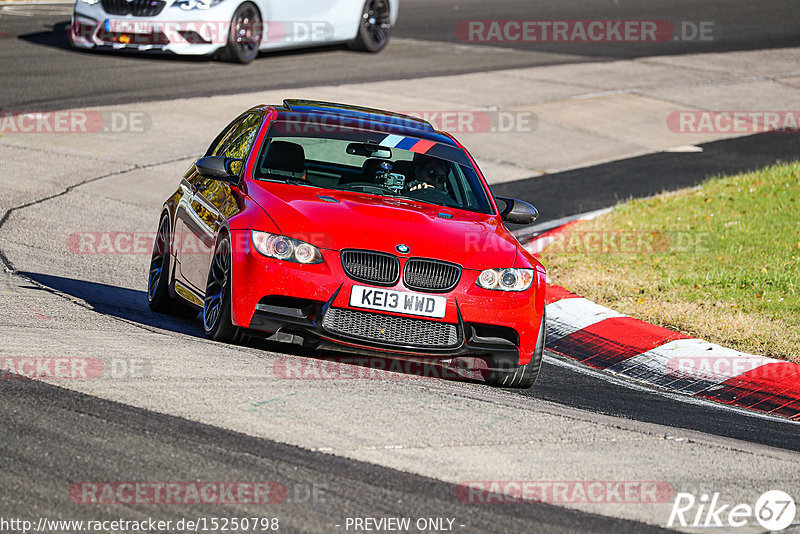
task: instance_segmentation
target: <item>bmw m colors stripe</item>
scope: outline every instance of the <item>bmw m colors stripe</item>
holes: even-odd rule
[[[406,150],[421,154],[427,153],[436,143],[432,141],[392,134],[385,137],[379,144],[386,147],[395,148]]]

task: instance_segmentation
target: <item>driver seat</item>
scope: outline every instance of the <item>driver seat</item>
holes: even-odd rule
[[[259,177],[265,177],[269,174],[278,171],[276,174],[283,175],[289,174],[292,178],[306,180],[305,159],[305,154],[302,145],[284,141],[271,141],[266,154],[261,162],[258,171]]]

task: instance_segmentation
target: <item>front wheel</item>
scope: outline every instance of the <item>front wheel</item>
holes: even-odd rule
[[[359,29],[355,40],[350,43],[350,48],[355,50],[376,53],[381,51],[388,44],[389,38],[392,28],[390,14],[389,0],[367,0],[362,11],[361,17],[359,21]]]
[[[510,369],[491,369],[485,377],[485,383],[493,387],[516,388],[527,389],[534,385],[539,373],[544,350],[546,333],[546,311],[543,312],[537,343],[535,350],[529,363],[522,365],[516,366]]]
[[[223,59],[236,63],[247,64],[254,60],[258,54],[262,38],[263,26],[258,9],[253,3],[245,2],[237,8],[232,18],[229,29],[227,43],[221,54]]]

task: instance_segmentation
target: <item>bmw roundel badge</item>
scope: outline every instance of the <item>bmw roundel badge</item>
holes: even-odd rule
[[[400,244],[396,246],[396,250],[400,253],[402,254],[406,254],[410,252],[410,247],[404,244]]]

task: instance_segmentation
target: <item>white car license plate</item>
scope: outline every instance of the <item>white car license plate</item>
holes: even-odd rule
[[[355,285],[351,289],[350,305],[355,307],[437,318],[444,318],[445,314],[447,301],[446,297],[426,295],[410,292],[366,287]]]
[[[115,33],[141,34],[145,34],[145,35],[154,33],[154,27],[153,23],[146,21],[132,21],[108,19],[106,22],[106,30]]]

